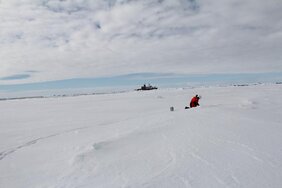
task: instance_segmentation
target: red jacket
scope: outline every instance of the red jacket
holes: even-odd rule
[[[199,97],[196,96],[192,98],[190,104],[190,108],[194,107],[199,106],[199,102],[198,104],[199,100]]]

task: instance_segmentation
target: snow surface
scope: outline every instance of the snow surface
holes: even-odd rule
[[[154,187],[168,188],[185,187],[208,188],[234,187],[259,188],[282,188],[282,102],[281,97],[282,85],[258,85],[245,87],[220,87],[185,89],[170,89],[140,92],[60,98],[51,98],[4,101],[0,102],[0,188],[77,188]],[[190,99],[195,94],[203,95],[200,101],[201,106],[193,109],[184,110]],[[171,106],[175,107],[175,111],[170,111]]]

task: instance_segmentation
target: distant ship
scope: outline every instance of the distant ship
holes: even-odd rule
[[[137,91],[144,90],[150,90],[159,89],[157,87],[153,86],[152,87],[149,83],[148,87],[145,83],[143,86],[140,87],[142,88],[136,89]]]

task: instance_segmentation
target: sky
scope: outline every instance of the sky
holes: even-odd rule
[[[28,84],[77,79],[84,82],[86,78],[96,79],[105,78],[114,78],[134,74],[144,74],[150,73],[164,75],[170,74],[177,75],[245,74],[270,73],[282,73],[282,0],[276,0],[173,0],[0,0],[0,85]]]
[[[282,84],[282,73],[257,73],[223,74],[168,74],[146,73],[138,73],[136,74],[131,74],[119,76],[92,78],[79,78],[33,83],[0,85],[0,101],[2,99],[37,96],[44,96],[48,97],[52,96],[65,95],[90,94],[99,94],[117,92],[133,91],[140,88],[145,84],[155,86],[160,89],[175,88],[196,88],[220,86],[228,86],[232,85],[237,86],[259,84]]]

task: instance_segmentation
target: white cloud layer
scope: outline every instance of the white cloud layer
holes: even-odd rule
[[[138,72],[183,73],[204,73],[259,72],[282,71],[282,0],[215,0],[78,0],[0,0],[0,77],[7,77],[15,75],[28,73],[32,75],[26,79],[0,80],[0,84],[31,82],[83,77],[95,77],[134,73]]]

